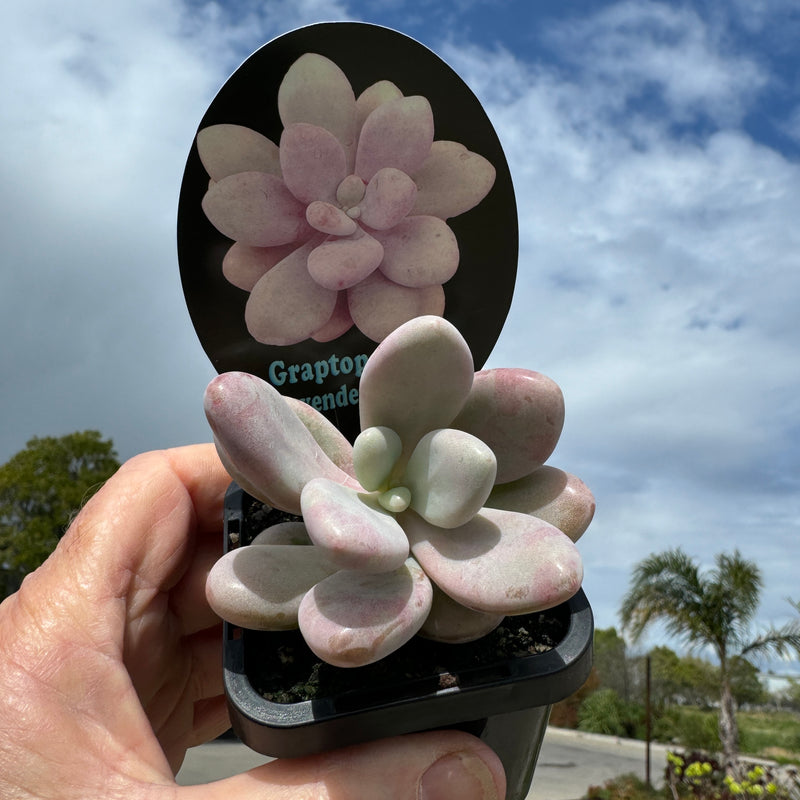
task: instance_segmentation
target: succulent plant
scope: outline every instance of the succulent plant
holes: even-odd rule
[[[490,162],[457,142],[434,140],[434,118],[430,103],[424,96],[407,96],[391,81],[377,81],[356,97],[348,78],[333,61],[315,53],[305,53],[289,68],[278,91],[278,110],[284,127],[278,145],[251,128],[222,123],[203,128],[197,135],[198,154],[212,181],[202,203],[206,216],[221,233],[235,241],[223,259],[223,272],[230,282],[250,293],[245,309],[245,321],[252,338],[267,345],[291,345],[310,338],[323,342],[339,337],[354,325],[376,343],[401,323],[421,314],[443,314],[445,299],[442,285],[456,273],[460,257],[457,238],[445,221],[476,206],[492,188],[497,173]]]
[[[570,598],[580,587],[583,566],[574,542],[585,532],[595,510],[592,494],[579,479],[544,463],[557,443],[564,421],[563,397],[557,385],[544,375],[524,369],[493,369],[475,372],[468,344],[452,324],[434,315],[410,320],[388,335],[370,356],[360,378],[360,433],[352,447],[332,423],[305,403],[283,396],[266,381],[242,372],[219,374],[206,389],[205,408],[222,461],[241,488],[273,507],[302,517],[302,522],[284,522],[267,529],[250,544],[232,549],[213,566],[207,581],[208,602],[222,618],[244,627],[270,631],[299,627],[309,647],[320,659],[341,667],[361,666],[381,659],[417,634],[448,642],[467,642],[489,633],[507,616],[548,609]]]

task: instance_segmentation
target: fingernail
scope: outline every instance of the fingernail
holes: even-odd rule
[[[497,800],[497,790],[491,771],[481,759],[469,753],[462,752],[450,754],[441,758],[428,768],[421,778],[417,800]]]

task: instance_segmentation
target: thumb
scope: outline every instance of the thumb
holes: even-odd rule
[[[180,800],[261,800],[427,800],[502,800],[505,795],[505,778],[502,765],[497,755],[476,737],[456,731],[436,731],[392,738],[303,758],[277,760],[236,776],[203,786],[183,787],[178,794]]]

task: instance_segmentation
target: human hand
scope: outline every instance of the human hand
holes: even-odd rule
[[[460,732],[435,732],[399,737],[301,759],[279,760],[207,786],[178,787],[173,780],[188,747],[210,740],[229,726],[222,685],[221,624],[205,601],[205,576],[221,553],[222,503],[230,479],[209,444],[140,455],[126,463],[84,507],[51,557],[0,608],[0,798],[150,798],[154,800],[204,798],[287,800],[298,798],[372,798],[420,800],[502,798],[506,787],[499,758],[479,740]]]

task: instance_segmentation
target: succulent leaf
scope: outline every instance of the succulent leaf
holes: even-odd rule
[[[437,585],[433,583],[433,600],[431,610],[419,633],[423,637],[436,641],[454,644],[469,642],[483,637],[496,628],[502,621],[506,615],[479,611],[470,609],[454,600],[444,593]]]
[[[236,287],[250,292],[263,275],[301,246],[296,243],[266,247],[253,247],[235,242],[229,249],[223,258],[222,269],[225,278]]]
[[[559,386],[548,377],[530,370],[501,368],[477,372],[468,398],[451,426],[471,433],[487,444],[495,454],[498,464],[497,483],[509,482],[528,474],[543,464],[555,448],[564,425],[564,400]]]
[[[381,342],[392,332],[408,321],[422,316],[431,315],[442,316],[445,306],[445,297],[443,287],[439,285],[418,289],[401,286],[389,280],[378,270],[376,270],[363,281],[347,290],[349,310],[355,324],[362,333],[375,342]]]
[[[219,616],[236,625],[256,630],[288,630],[298,627],[297,615],[302,597],[316,584],[335,572],[337,568],[328,561],[322,551],[316,548],[288,545],[261,544],[240,547],[230,551],[217,561],[211,569],[206,584],[206,596],[210,606]]]
[[[250,171],[231,175],[211,184],[201,203],[208,220],[224,235],[245,245],[262,247],[281,245],[304,239],[311,230],[305,218],[305,206],[296,200],[278,176],[260,172]]]
[[[326,323],[312,333],[311,338],[318,342],[328,342],[336,339],[343,335],[352,327],[354,323],[349,311],[347,293],[348,292],[342,291],[337,293],[337,300],[332,314]]]
[[[392,430],[384,426],[375,426],[363,430],[356,439],[353,445],[353,463],[356,475],[362,486],[369,491],[376,491],[386,488],[393,469],[402,454],[402,443],[399,436]]]
[[[253,538],[251,545],[281,545],[306,546],[313,545],[303,522],[297,521],[285,521],[271,526],[267,528]]]
[[[412,216],[404,219],[385,232],[376,231],[374,235],[383,245],[384,256],[380,266],[381,272],[390,280],[402,286],[420,288],[443,284],[452,278],[458,267],[460,255],[456,236],[446,223],[434,216]]]
[[[280,159],[278,146],[261,134],[247,127],[231,124],[216,124],[203,129],[197,134],[197,147],[199,156],[204,167],[212,180],[216,182],[230,175],[251,171],[280,175]]]
[[[433,142],[430,152],[422,167],[413,175],[418,191],[412,215],[430,215],[445,219],[460,215],[477,205],[488,193],[494,184],[496,171],[492,164],[482,156],[469,150],[460,143],[442,140]]]
[[[477,438],[465,432],[451,429],[441,429],[426,434],[416,446],[408,462],[401,483],[409,489],[411,496],[410,507],[431,524],[447,529],[459,527],[469,521],[483,506],[493,487],[496,473],[496,460],[491,450]]]
[[[356,101],[350,82],[342,70],[332,61],[318,54],[306,53],[293,63],[282,80],[278,93],[278,111],[284,127],[299,122],[320,126],[334,135],[339,141],[348,157],[348,165],[353,159],[356,131]]]
[[[300,629],[311,650],[324,661],[339,667],[363,666],[381,659],[409,640],[419,629],[429,613],[432,600],[431,582],[417,563],[410,557],[400,568],[389,573],[378,575],[344,571],[337,572],[319,583],[305,595],[301,603],[298,616]]]
[[[338,467],[349,475],[355,478],[355,473],[353,465],[353,450],[347,439],[335,425],[326,417],[307,403],[285,395],[284,399],[287,404],[312,435],[323,451],[331,460]]]
[[[283,178],[288,189],[302,203],[309,204],[315,201],[335,202],[338,186],[348,173],[346,155],[339,140],[332,133],[321,127],[305,123],[295,123],[285,127],[280,140],[280,159]]]
[[[361,282],[374,272],[382,260],[384,249],[380,242],[359,227],[349,236],[331,237],[313,249],[307,258],[307,270],[313,281],[322,287],[337,291],[347,289]]]
[[[529,475],[512,482],[495,486],[486,503],[490,507],[525,513],[542,519],[560,529],[575,543],[587,529],[594,515],[595,503],[593,495],[584,482],[575,476],[554,467],[544,465]]]
[[[321,476],[345,485],[358,487],[358,483],[330,460],[275,388],[266,382],[247,373],[229,372],[215,377],[206,389],[204,404],[206,415],[220,449],[220,454],[232,477],[256,497],[279,509],[300,514],[300,495],[303,488],[311,479]]]
[[[308,270],[308,258],[319,242],[311,240],[299,248],[270,270],[257,282],[248,299],[245,308],[245,321],[249,332],[259,342],[277,345],[295,344],[308,338],[329,321],[335,309],[338,295],[337,291],[322,286],[313,280]]]
[[[470,349],[463,337],[453,325],[439,316],[420,317],[390,333],[370,357],[361,376],[359,400],[361,427],[384,426],[391,428],[401,437],[406,460],[423,435],[432,430],[448,427],[465,402],[473,380],[473,364]]]
[[[357,126],[359,133],[367,117],[380,105],[386,102],[403,97],[402,91],[393,83],[387,80],[380,80],[370,86],[361,93],[357,99],[356,103],[357,111]]]
[[[406,216],[413,206],[417,191],[416,185],[405,173],[390,167],[380,170],[372,177],[366,187],[364,198],[360,205],[360,220],[370,228],[378,230],[390,229],[399,224]]]
[[[401,486],[391,488],[379,495],[378,500],[381,506],[388,511],[395,513],[400,513],[406,510],[410,506],[411,500],[411,492],[407,487]]]
[[[394,517],[380,506],[377,498],[327,479],[317,477],[306,484],[301,494],[301,509],[309,535],[314,544],[325,552],[330,560],[342,569],[377,573],[388,572],[401,566],[409,555],[409,544],[404,532]]]
[[[381,169],[387,167],[395,168],[411,176],[420,168],[430,151],[433,140],[434,126],[433,115],[429,101],[421,96],[399,97],[378,105],[364,121],[358,140],[354,172],[367,182]]]
[[[579,590],[582,578],[582,563],[576,547],[566,535],[550,524],[531,516],[503,510],[485,508],[465,525],[453,530],[445,530],[429,524],[414,512],[408,511],[401,516],[401,522],[410,540],[413,555],[428,575],[446,594],[467,607],[487,612],[509,615],[529,613],[553,607],[568,599]]]

